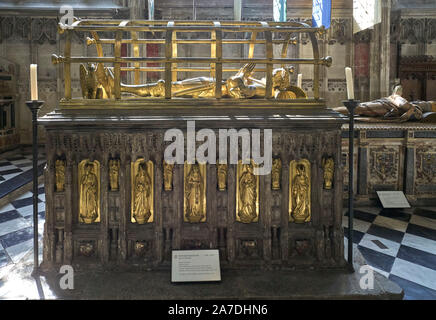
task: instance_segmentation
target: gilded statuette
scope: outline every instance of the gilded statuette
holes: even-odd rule
[[[64,191],[65,181],[65,160],[56,160],[55,165],[55,169],[56,187],[56,191],[60,192]]]
[[[131,164],[131,192],[132,196],[131,203],[131,222],[141,224],[149,223],[154,221],[153,196],[154,198],[154,167],[152,161],[146,161],[141,158]]]
[[[332,157],[322,158],[323,175],[324,179],[324,188],[328,190],[333,188],[332,187],[334,174],[334,161]]]
[[[271,174],[271,186],[272,190],[280,190],[280,187],[282,163],[280,158],[276,158],[274,159],[273,160]]]
[[[113,159],[109,161],[109,172],[110,186],[110,190],[113,191],[118,191],[119,187],[119,176],[120,164],[120,160],[114,159]]]
[[[227,176],[228,168],[227,164],[223,164],[219,163],[217,165],[217,171],[218,189],[221,191],[225,191],[227,187]]]
[[[250,164],[243,164],[240,159],[237,166],[237,181],[236,204],[236,221],[244,223],[249,223],[258,222],[259,214],[259,176],[254,175],[254,164],[252,160]]]
[[[206,221],[206,165],[197,163],[193,164],[189,164],[185,161],[184,170],[184,222],[195,223]]]
[[[94,161],[84,160],[79,163],[78,172],[79,170],[79,221],[88,224],[98,222],[100,222],[100,163],[96,160]]]
[[[306,159],[299,160],[301,161],[292,160],[290,164],[289,193],[289,222],[302,223],[309,222],[311,219],[311,179],[310,162]]]
[[[163,160],[164,183],[164,190],[167,191],[171,191],[172,189],[173,173],[174,165],[173,163],[169,163]]]

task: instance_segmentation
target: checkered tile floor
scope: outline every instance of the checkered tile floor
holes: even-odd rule
[[[25,153],[23,154],[17,154],[1,158],[0,161],[0,184],[17,176],[24,172],[32,169],[32,153]],[[38,164],[41,164],[45,162],[44,157],[40,152],[38,159]]]
[[[353,241],[367,261],[368,264],[378,272],[400,285],[405,290],[405,299],[436,299],[436,207],[431,207],[395,210],[388,211],[373,207],[360,207],[355,210]],[[0,209],[0,273],[6,267],[16,263],[32,249],[33,243],[32,212],[32,193],[28,192]],[[38,194],[39,228],[39,236],[41,240],[45,215],[45,200],[44,187],[40,184]],[[343,224],[346,236],[347,235],[348,217],[345,209]]]
[[[436,299],[436,207],[429,207],[405,209],[392,209],[386,210],[373,207],[360,207],[355,210],[353,229],[353,242],[365,258],[368,264],[378,272],[395,282],[405,290],[405,299]],[[346,209],[343,224],[346,236],[348,236],[348,213]]]
[[[0,269],[12,263],[17,263],[27,252],[33,248],[33,203],[32,192],[27,192],[10,203],[0,209]],[[38,197],[38,204],[39,220],[38,227],[39,238],[41,238],[43,233],[43,227],[45,220],[45,199],[44,186],[39,184]]]

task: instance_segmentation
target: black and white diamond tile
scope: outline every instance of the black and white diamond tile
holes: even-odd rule
[[[361,207],[356,209],[353,227],[353,242],[365,258],[368,264],[376,271],[400,285],[405,290],[405,299],[436,299],[436,207],[386,210],[374,207]],[[348,214],[345,209],[343,224],[346,237],[348,237]]]
[[[12,263],[16,263],[30,251],[33,247],[33,222],[32,218],[33,212],[33,192],[27,192],[10,203],[0,208],[0,269]],[[40,185],[38,192],[38,205],[39,221],[38,228],[39,238],[43,237],[42,236],[45,219],[45,197],[43,185]]]
[[[32,156],[30,148],[26,153],[12,155],[0,158],[0,184],[13,178],[27,171],[32,169]],[[42,148],[39,152],[38,161],[38,165],[45,163],[45,159],[44,154]]]

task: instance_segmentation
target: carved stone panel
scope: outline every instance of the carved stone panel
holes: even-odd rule
[[[398,147],[392,146],[381,146],[377,147],[373,147],[369,149],[369,184],[370,188],[374,192],[378,189],[380,185],[389,185],[395,188],[399,187],[398,186],[399,176],[399,151]]]
[[[416,149],[416,172],[415,187],[418,192],[423,193],[428,193],[436,191],[436,147],[432,146],[421,146]]]

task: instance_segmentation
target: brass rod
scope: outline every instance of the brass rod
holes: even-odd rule
[[[162,67],[138,67],[140,68],[132,67],[121,67],[121,71],[128,71],[130,72],[138,70],[141,72],[164,72],[166,68]],[[210,72],[211,69],[207,67],[204,68],[200,67],[178,67],[176,68],[172,68],[172,72],[173,70],[177,70],[179,72]],[[237,72],[241,69],[239,68],[224,68],[223,67],[222,72]],[[253,72],[266,72],[266,68],[258,68],[253,70]]]
[[[127,26],[123,27],[115,26],[108,26],[110,27],[89,25],[90,26],[79,26],[73,29],[76,31],[99,31],[106,32],[122,30],[124,31],[149,32],[165,32],[169,30],[174,31],[187,33],[192,32],[210,32],[217,29],[216,27],[201,26],[177,27],[157,27],[135,26]],[[256,26],[252,27],[243,26],[239,27],[229,26],[224,26],[220,28],[223,32],[234,32],[239,33],[256,31],[257,32],[263,32],[267,31],[274,32],[281,32],[304,33],[314,33],[314,28],[308,27],[283,27],[279,28],[275,27],[260,27]]]
[[[135,62],[134,65],[135,69],[134,78],[134,84],[138,85],[139,83],[140,85],[140,72],[139,67],[140,69],[140,64],[139,62]],[[133,53],[134,57],[139,57],[140,55],[139,51],[139,47],[137,43],[133,43]],[[137,39],[138,37],[138,33],[136,32],[132,32],[131,35],[133,39]]]
[[[172,34],[172,56],[170,57],[174,58],[178,56],[177,48],[178,49],[177,43],[175,43],[175,41],[177,38],[177,33],[174,31]],[[177,81],[177,70],[173,69],[177,67],[177,64],[175,63],[171,65],[172,73],[172,81]]]
[[[165,39],[124,39],[120,42],[130,44],[165,44]],[[180,39],[176,40],[173,40],[173,43],[182,44],[208,44],[216,42],[212,39]],[[254,40],[256,41],[241,39],[228,39],[226,40],[222,40],[222,44],[248,44],[252,43],[259,44],[265,44],[267,40]],[[112,39],[100,39],[101,44],[114,44],[116,40]],[[286,44],[288,40],[284,39],[275,39],[271,41],[274,44]],[[92,45],[92,42],[88,43]]]
[[[210,57],[213,58],[217,58],[216,53],[216,30],[215,30],[211,32],[211,40],[212,42],[210,44]],[[211,63],[210,66],[210,76],[211,78],[215,78],[216,74],[215,70],[216,68],[216,63]]]
[[[121,63],[119,62],[115,62],[114,65],[114,91],[115,99],[120,99],[121,97],[121,87],[120,89],[121,77],[120,71]],[[121,30],[116,32],[116,41],[114,49],[114,53],[115,57],[119,59],[121,56],[121,43],[120,41],[122,37],[122,32]]]
[[[81,19],[80,21],[82,26],[85,25],[118,25],[125,20],[117,19]],[[175,26],[188,25],[202,25],[213,26],[213,21],[207,20],[173,20]],[[255,21],[244,21],[224,20],[219,22],[223,26],[259,26],[259,22]],[[131,25],[159,25],[164,26],[168,24],[168,20],[131,20]],[[274,22],[272,21],[268,23],[270,27],[284,26],[303,27],[308,26],[302,23],[294,21],[282,22]],[[321,31],[323,28],[311,28],[316,31]]]
[[[272,86],[273,86],[272,82],[272,78],[273,64],[269,63],[266,66],[266,79],[265,94],[265,98],[268,98],[267,99],[272,97]],[[268,60],[272,60],[273,58],[272,34],[272,33],[268,31],[267,31],[265,32],[264,32],[266,40],[267,40],[266,49],[266,56]],[[268,24],[265,22],[262,23],[267,26]]]
[[[251,37],[249,44],[249,49],[248,58],[252,59],[254,55],[254,50],[256,42],[257,32],[252,32]],[[266,40],[262,42],[265,43]]]
[[[220,62],[221,63],[247,63],[266,64],[270,63],[275,64],[291,63],[298,64],[309,64],[318,65],[325,64],[325,59],[295,58],[297,59],[289,58],[284,59],[280,58],[269,59],[261,58],[255,58],[251,59],[243,58],[223,58],[219,60],[216,58],[202,58],[180,57],[175,58],[157,57],[141,57],[137,58],[133,57],[119,57],[121,58],[113,57],[70,57],[72,58],[61,57],[62,62],[69,63],[98,62],[104,63],[143,62],[166,63],[205,63],[207,64]]]
[[[65,94],[65,99],[67,99],[68,100],[72,98],[71,79],[71,61],[66,61],[64,64]],[[66,31],[65,45],[64,50],[64,54],[66,59],[71,59],[71,32],[68,28]]]
[[[173,31],[170,27],[174,25],[174,21],[169,21],[167,25],[169,27],[166,31],[166,35],[165,54],[166,57],[165,62],[165,98],[167,99],[171,99],[171,78],[172,80],[171,67],[172,63],[171,60],[173,60],[172,56],[173,52],[172,43],[172,35]]]
[[[217,99],[221,99],[222,97],[222,86],[220,85],[222,82],[223,67],[221,62],[217,62],[218,63],[215,63],[215,73],[216,77],[215,84],[215,98]],[[214,25],[218,28],[215,32],[216,45],[215,46],[215,56],[217,59],[217,61],[221,61],[222,59],[222,33],[220,28],[220,22],[214,22]]]

